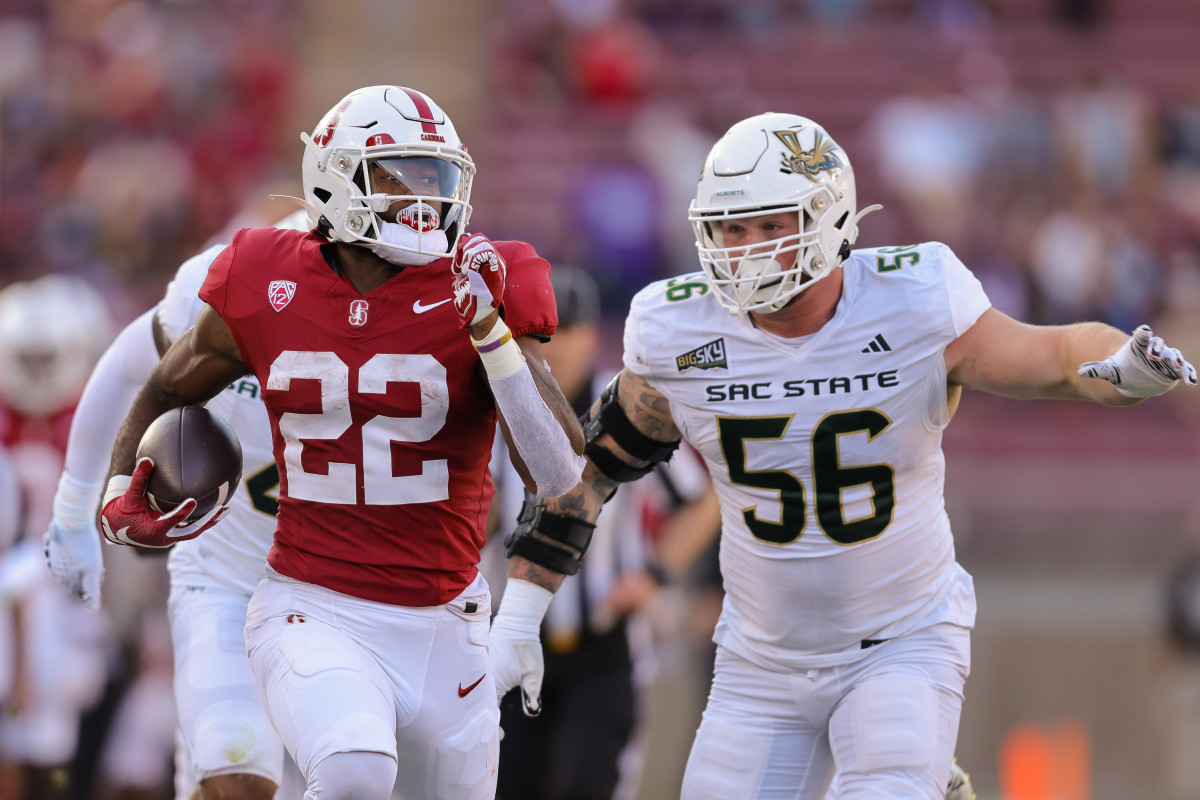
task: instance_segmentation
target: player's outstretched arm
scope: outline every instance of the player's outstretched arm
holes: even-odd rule
[[[540,710],[540,688],[544,670],[539,628],[552,596],[566,575],[574,574],[590,540],[600,510],[621,483],[638,478],[668,457],[679,443],[679,433],[671,417],[668,400],[638,375],[626,371],[617,376],[592,408],[586,428],[586,464],[579,484],[561,496],[549,498],[528,497],[516,529],[506,540],[506,550],[510,560],[504,597],[492,625],[489,653],[498,699],[520,684],[526,713],[535,716]]]
[[[1168,347],[1144,325],[1131,336],[1103,323],[1089,322],[1063,326],[1036,326],[1019,322],[994,309],[987,310],[975,324],[947,347],[945,355],[949,383],[1009,397],[1083,399],[1110,405],[1129,405],[1171,389],[1181,381],[1195,386],[1196,372],[1177,350]]]
[[[53,517],[43,537],[44,551],[50,572],[93,612],[99,611],[104,571],[99,536],[95,526],[95,512],[102,494],[113,443],[123,415],[130,407],[138,391],[159,359],[153,311],[147,311],[124,328],[97,362],[82,394],[72,420],[65,462],[53,503]]]
[[[117,436],[111,458],[108,486],[100,511],[99,527],[110,541],[151,546],[185,519],[194,508],[194,502],[184,502],[170,513],[158,514],[151,510],[143,493],[151,470],[141,463],[135,472],[134,457],[141,437],[156,418],[172,408],[206,402],[247,371],[228,326],[211,307],[206,306],[200,313],[193,328],[187,331],[168,349],[139,392]],[[189,526],[191,538],[216,521],[216,515],[207,515]],[[226,507],[219,507],[213,510],[219,515]]]

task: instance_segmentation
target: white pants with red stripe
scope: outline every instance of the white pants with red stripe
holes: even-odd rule
[[[386,754],[397,760],[397,791],[405,797],[453,800],[490,800],[495,792],[499,739],[499,712],[486,656],[491,605],[487,582],[480,576],[451,602],[441,606],[413,608],[370,602],[268,572],[252,597],[247,613],[246,642],[255,679],[273,724],[305,777],[311,781],[315,766],[334,753],[366,751]]]

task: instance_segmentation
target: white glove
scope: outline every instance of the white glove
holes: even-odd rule
[[[511,689],[519,684],[522,690],[523,708],[527,716],[537,716],[541,710],[540,691],[544,673],[543,653],[540,638],[540,626],[553,595],[550,591],[527,581],[511,578],[506,583],[500,607],[492,622],[489,643],[489,660],[499,702]]]
[[[945,800],[976,800],[977,796],[970,781],[970,776],[959,766],[956,760],[952,764],[951,771],[946,793]]]
[[[1133,398],[1143,398],[1161,395],[1175,386],[1179,380],[1185,380],[1188,385],[1197,386],[1197,370],[1185,360],[1178,349],[1167,347],[1161,338],[1154,336],[1149,325],[1140,325],[1123,347],[1103,361],[1092,361],[1081,364],[1076,370],[1079,375],[1108,381],[1123,395]]]
[[[47,565],[54,577],[80,599],[89,611],[99,612],[101,598],[101,586],[105,572],[102,558],[100,537],[94,523],[94,511],[101,486],[74,479],[64,470],[54,498],[52,521],[43,537],[44,552]]]
[[[65,529],[52,520],[43,537],[45,558],[51,572],[55,578],[81,600],[89,611],[96,612],[100,610],[101,586],[105,572],[102,559],[99,535],[95,529]]]

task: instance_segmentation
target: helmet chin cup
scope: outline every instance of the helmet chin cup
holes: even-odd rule
[[[737,268],[736,276],[737,281],[732,285],[740,305],[755,305],[771,299],[779,283],[784,280],[783,269],[774,257],[750,257],[743,258]]]

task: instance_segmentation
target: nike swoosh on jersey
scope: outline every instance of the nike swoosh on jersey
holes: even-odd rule
[[[427,305],[423,305],[419,299],[414,302],[413,307],[413,312],[417,314],[421,314],[446,303],[450,302],[450,297],[441,301]]]
[[[465,688],[464,688],[460,682],[458,689],[458,694],[460,698],[464,698],[475,688],[481,683],[486,676],[486,672],[479,679]]]

